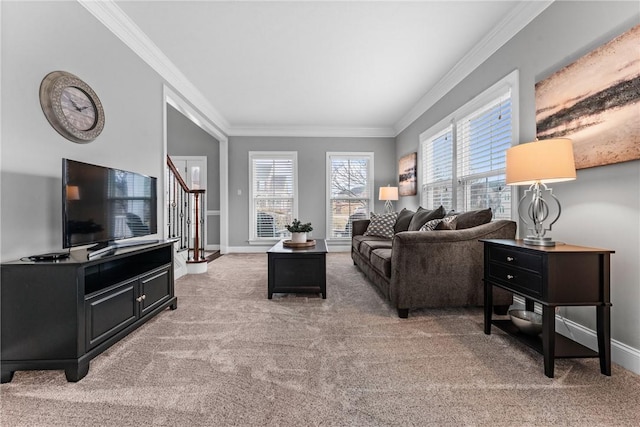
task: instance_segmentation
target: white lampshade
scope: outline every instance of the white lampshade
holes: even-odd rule
[[[536,182],[547,183],[575,180],[576,174],[572,143],[571,139],[563,138],[557,138],[522,144],[509,148],[506,153],[506,183],[510,185],[530,185]]]
[[[380,187],[379,190],[379,200],[398,200],[398,187],[394,187],[388,186],[386,187]]]

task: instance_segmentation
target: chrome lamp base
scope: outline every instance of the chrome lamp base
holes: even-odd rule
[[[394,212],[393,204],[392,204],[391,200],[386,200],[385,203],[385,213],[390,213]]]
[[[518,212],[521,219],[527,225],[529,230],[533,234],[528,236],[522,241],[528,245],[552,247],[557,244],[549,237],[544,237],[547,231],[551,231],[553,224],[560,218],[561,208],[560,203],[557,198],[553,195],[552,190],[543,183],[539,182],[535,182],[525,192],[518,205]],[[547,200],[543,198],[544,192],[547,195]],[[529,204],[526,200],[531,196]],[[547,201],[549,200],[552,204],[551,206]]]
[[[537,246],[552,247],[556,245],[556,241],[552,241],[550,237],[544,237],[540,238],[533,236],[527,236],[523,241],[525,244],[530,245]]]

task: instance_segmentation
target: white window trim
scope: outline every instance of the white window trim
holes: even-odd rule
[[[249,202],[249,235],[248,243],[251,245],[270,245],[277,242],[281,239],[277,237],[271,238],[255,238],[256,231],[255,227],[256,225],[253,219],[255,216],[255,206],[253,201],[254,197],[253,192],[254,188],[253,181],[253,160],[261,158],[267,159],[280,158],[288,158],[293,159],[293,217],[298,218],[298,170],[297,151],[249,151],[248,156],[249,182],[248,200]]]
[[[373,210],[375,201],[374,186],[374,152],[326,152],[326,172],[325,176],[326,196],[325,214],[326,218],[325,231],[326,229],[326,238],[327,242],[339,242],[350,241],[351,237],[331,237],[331,224],[332,226],[330,209],[331,205],[331,184],[330,180],[331,174],[331,157],[346,157],[369,158],[368,185],[370,189],[369,204],[370,210]]]
[[[418,172],[419,174],[419,182],[424,183],[426,178],[423,173],[422,160],[423,147],[428,141],[453,123],[453,131],[455,134],[456,128],[455,123],[499,96],[507,89],[511,89],[512,132],[511,137],[513,145],[517,145],[519,140],[519,70],[516,69],[458,109],[419,135],[418,165],[420,165]],[[511,220],[517,220],[517,210],[518,194],[516,186],[511,186]],[[457,144],[454,143],[454,150],[453,181],[457,176],[457,151]],[[420,204],[424,205],[425,201],[421,199],[423,193],[420,186]],[[453,203],[456,203],[457,195],[455,194],[456,186],[454,185]]]

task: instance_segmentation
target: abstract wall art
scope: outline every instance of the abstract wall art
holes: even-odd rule
[[[399,196],[412,196],[417,194],[417,177],[416,173],[417,163],[417,151],[404,156],[399,160]]]
[[[566,137],[573,140],[576,168],[580,169],[640,159],[640,24],[627,32],[596,49],[536,84],[535,90],[537,138],[541,140],[558,137]]]

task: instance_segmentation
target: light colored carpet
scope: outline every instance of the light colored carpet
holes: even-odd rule
[[[313,295],[275,295],[273,300],[267,300],[267,254],[226,255],[209,264],[208,274],[183,277],[176,282],[178,310],[164,312],[93,360],[88,375],[78,383],[67,383],[62,371],[18,371],[10,384],[1,385],[1,426],[91,426],[166,425],[185,426],[260,425],[305,426],[309,425],[406,426],[453,425],[532,426],[553,425],[586,426],[598,425],[633,426],[640,425],[640,376],[613,365],[611,378],[600,374],[597,359],[556,360],[556,378],[550,379],[543,375],[542,356],[495,330],[489,337],[483,333],[481,309],[412,310],[409,319],[399,319],[352,263],[347,253],[329,253],[327,260],[327,300]]]

